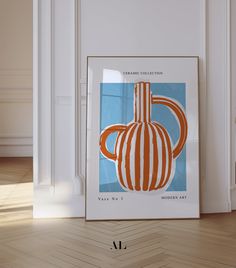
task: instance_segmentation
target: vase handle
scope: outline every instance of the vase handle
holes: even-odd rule
[[[161,104],[166,106],[171,109],[173,113],[177,116],[179,123],[180,132],[179,139],[176,143],[173,150],[173,158],[176,158],[181,152],[185,144],[187,138],[188,126],[187,122],[186,117],[181,107],[174,101],[166,97],[152,96],[152,103],[155,104]]]
[[[103,155],[107,158],[114,161],[117,159],[117,155],[116,152],[112,153],[108,151],[106,144],[107,139],[109,135],[115,132],[119,132],[119,134],[126,129],[127,126],[125,125],[112,125],[103,130],[100,137],[100,149]],[[116,146],[115,147],[116,149]]]

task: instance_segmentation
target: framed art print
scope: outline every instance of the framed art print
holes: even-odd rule
[[[88,57],[88,71],[87,136],[86,215],[86,220],[123,219],[188,218],[199,218],[199,135],[198,112],[198,57]]]

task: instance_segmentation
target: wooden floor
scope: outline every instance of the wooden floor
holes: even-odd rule
[[[48,268],[57,267],[66,268],[79,267],[83,268],[90,267],[137,267],[156,268],[160,267],[171,268],[189,268],[194,267],[225,268],[236,267],[236,213],[212,215],[205,215],[199,220],[170,220],[94,222],[86,222],[82,219],[32,220],[32,158],[0,158],[0,268]],[[121,241],[127,249],[118,250],[112,249],[112,241]]]

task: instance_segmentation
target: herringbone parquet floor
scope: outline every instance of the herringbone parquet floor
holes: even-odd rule
[[[236,267],[236,213],[212,215],[203,215],[200,220],[168,220],[87,222],[83,219],[62,219],[32,220],[32,160],[28,158],[9,159],[0,157],[0,268],[53,268],[57,267],[64,268],[124,267],[167,268],[198,268],[202,267],[211,268],[225,268]],[[113,241],[122,241],[122,247],[127,249],[116,250],[113,246]]]

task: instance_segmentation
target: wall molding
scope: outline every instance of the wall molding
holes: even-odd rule
[[[205,165],[206,169],[206,178],[203,183],[201,188],[203,205],[202,212],[205,213],[230,212],[231,208],[230,188],[231,184],[231,133],[230,90],[230,4],[230,0],[210,0],[206,2],[206,87],[206,143],[206,161]]]
[[[32,139],[33,141],[33,137],[31,136],[20,136],[14,135],[16,136],[8,135],[4,136],[0,135],[0,146],[13,146],[17,145],[21,146],[28,145],[32,146],[33,144]]]
[[[231,173],[232,171],[231,178],[232,176],[231,185],[231,198],[232,210],[236,210],[236,157],[236,116],[235,118],[236,112],[236,100],[235,102],[236,92],[235,86],[236,84],[236,80],[234,75],[231,75],[231,108],[231,116],[232,114],[231,121],[232,126],[231,131],[231,144],[232,142],[231,149],[231,158],[232,168]],[[236,52],[235,45],[236,43],[235,26],[236,5],[234,1],[231,1],[231,6],[230,11],[232,12],[230,18],[230,35],[231,33],[230,39],[231,49],[230,47],[231,60],[230,64],[231,70],[231,74],[235,73],[236,67],[236,56],[235,58]]]
[[[32,157],[33,153],[32,154],[33,148],[33,146],[31,145],[10,145],[4,146],[6,145],[0,145],[0,157]]]
[[[52,0],[47,1],[41,0],[33,0],[33,155],[34,159],[33,172],[34,181],[35,185],[43,185],[50,188],[52,184],[51,176],[52,172],[52,164],[51,162],[52,158],[51,154],[52,134],[51,135],[52,127],[51,117],[52,111],[51,105],[52,101],[51,86],[52,86],[51,82],[52,68],[51,69],[52,59],[51,55],[52,51],[52,46],[51,42],[52,38],[52,31],[51,27],[52,21],[51,15],[52,9]],[[44,129],[44,133],[42,133],[42,128]],[[41,149],[40,152],[39,156],[39,148]],[[41,148],[44,146],[43,151]]]
[[[26,109],[31,113],[33,97],[32,94],[32,69],[28,69],[24,68],[14,69],[0,68],[0,100],[1,110],[4,114],[9,112],[15,114],[13,113],[18,113],[19,116],[23,113],[19,118],[24,121],[23,115]],[[19,157],[32,156],[33,154],[32,150],[33,146],[32,136],[19,134],[23,130],[18,128],[20,124],[14,122],[14,117],[11,117],[13,121],[9,122],[11,129],[13,126],[14,130],[12,131],[18,131],[19,133],[12,133],[0,134],[0,157]],[[1,132],[5,131],[1,128]],[[5,125],[7,122],[5,119]],[[6,127],[8,128],[8,124]]]
[[[232,105],[231,96],[232,96],[231,89],[231,10],[231,0],[226,0],[225,15],[226,19],[225,28],[225,64],[226,68],[225,69],[225,86],[226,90],[225,99],[225,106],[226,110],[225,115],[225,129],[226,133],[225,146],[228,153],[226,155],[225,161],[226,175],[228,186],[228,211],[232,211],[231,194],[231,187],[234,175],[234,165],[232,155],[233,155],[232,148],[232,114],[231,109]]]
[[[84,118],[82,118],[83,114],[83,109],[86,109],[86,91],[84,92],[84,88],[86,88],[86,81],[82,82],[81,79],[82,75],[81,70],[81,47],[80,43],[81,39],[81,20],[80,22],[81,14],[81,0],[74,0],[75,6],[75,60],[76,58],[75,65],[75,89],[76,87],[75,94],[75,149],[75,176],[77,180],[79,187],[79,193],[84,196],[85,187],[85,183],[84,168],[85,164],[83,161],[82,155],[84,155],[83,148],[84,142],[83,138],[84,128],[83,122]]]
[[[4,68],[0,69],[0,89],[13,89],[20,88],[18,89],[27,88],[32,88],[32,70],[30,69],[2,69]]]
[[[32,88],[12,88],[10,89],[0,88],[0,103],[32,103],[33,97]]]
[[[201,189],[204,189],[206,182],[206,145],[205,147],[206,140],[207,120],[206,116],[207,106],[206,108],[207,100],[207,0],[200,0],[201,10],[201,23],[202,21],[201,30],[202,41],[201,44],[201,56],[199,62],[199,113],[200,117],[199,122],[199,138],[200,142],[199,151],[200,175],[200,200],[202,200],[202,193]],[[200,211],[203,211],[203,202],[200,202]]]
[[[55,16],[54,12],[55,6],[55,0],[50,0],[50,49],[49,47],[50,55],[50,64],[49,62],[50,68],[50,75],[49,79],[50,87],[50,98],[51,102],[50,105],[51,109],[50,113],[51,129],[50,128],[51,138],[50,142],[51,146],[51,168],[50,173],[51,171],[50,181],[50,185],[54,187],[55,189],[55,98],[56,100],[55,90],[55,44],[54,40],[55,36]]]
[[[32,77],[32,69],[28,68],[0,68],[0,77],[3,76],[27,76]]]
[[[38,156],[39,150],[38,151],[39,145],[39,140],[38,142],[39,135],[38,131],[39,121],[39,103],[38,105],[39,99],[38,89],[39,81],[39,53],[40,55],[39,46],[39,4],[38,0],[33,0],[33,149],[33,181],[36,185],[37,184],[39,180],[39,154]]]
[[[76,132],[76,127],[78,123],[76,100],[78,88],[78,56],[76,35],[77,23],[77,0],[58,1],[54,0],[33,0],[33,59],[33,86],[33,111],[34,125],[33,129],[34,143],[34,204],[33,215],[35,218],[48,217],[77,217],[84,216],[85,210],[85,202],[84,193],[82,194],[76,167],[77,163],[76,152],[77,141]]]
[[[16,133],[15,135],[11,134],[0,134],[0,157],[32,157],[33,153],[33,141],[32,143],[33,137],[31,136],[25,136],[19,135]]]

